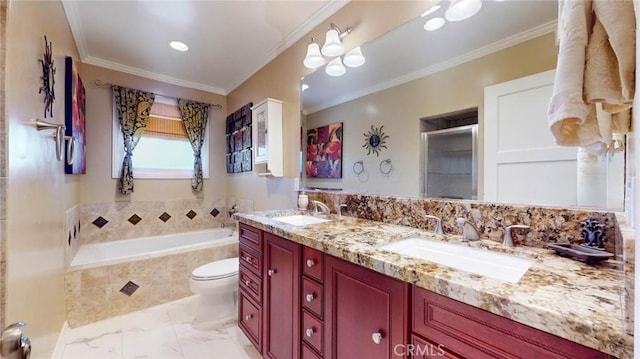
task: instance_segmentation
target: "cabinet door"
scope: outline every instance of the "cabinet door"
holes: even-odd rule
[[[299,357],[300,350],[299,323],[300,304],[299,300],[300,264],[300,245],[265,232],[265,273],[262,277],[266,280],[264,287],[265,309],[266,315],[264,332],[265,340],[264,357],[271,358],[289,359]]]
[[[254,162],[255,164],[266,163],[268,159],[268,132],[267,128],[268,124],[268,103],[264,103],[253,108],[253,130]]]
[[[352,358],[365,358],[370,359],[407,357],[406,347],[408,343],[408,284],[362,267],[330,256],[325,256],[325,358],[333,359]]]

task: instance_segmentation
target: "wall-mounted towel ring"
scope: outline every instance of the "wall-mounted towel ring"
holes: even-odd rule
[[[353,172],[357,175],[359,175],[363,173],[364,171],[363,161],[361,160],[357,161],[353,164]]]
[[[53,140],[55,141],[56,153],[56,159],[60,162],[62,159],[62,154],[64,150],[64,141],[65,137],[64,135],[65,125],[59,124],[55,124],[44,121],[39,119],[34,119],[34,125],[38,131],[47,130],[53,130]]]
[[[391,173],[393,169],[393,167],[390,159],[387,159],[380,162],[379,169],[381,173],[387,175]]]
[[[71,166],[73,164],[75,157],[75,149],[76,141],[75,137],[71,136],[64,136],[65,141],[67,141],[66,152],[66,163]]]

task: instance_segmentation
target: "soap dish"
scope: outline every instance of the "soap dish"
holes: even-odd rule
[[[555,250],[556,254],[563,256],[570,257],[575,259],[584,261],[588,264],[593,263],[599,261],[606,260],[614,256],[613,254],[600,249],[591,248],[579,245],[567,243],[557,244],[553,244],[549,243],[547,246]]]

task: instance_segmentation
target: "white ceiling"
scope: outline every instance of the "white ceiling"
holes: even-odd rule
[[[326,74],[323,67],[304,77],[304,83],[310,87],[303,92],[303,113],[308,114],[372,93],[404,83],[460,64],[544,34],[554,31],[557,25],[557,2],[548,0],[525,0],[485,1],[479,12],[471,18],[458,22],[447,22],[440,30],[429,32],[423,29],[424,23],[430,18],[437,16],[443,17],[448,1],[441,1],[442,9],[424,18],[417,14],[415,19],[386,34],[379,38],[361,46],[362,52],[366,59],[365,64],[357,68],[348,68],[345,75],[338,77],[332,77]]]
[[[156,1],[63,0],[63,4],[82,62],[179,85],[225,95],[238,86],[258,70],[343,6],[348,1],[285,1],[263,0],[237,1]],[[191,49],[187,52],[177,52],[167,45],[174,40],[185,42]]]

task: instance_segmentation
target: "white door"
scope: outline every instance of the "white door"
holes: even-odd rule
[[[484,88],[484,201],[499,202],[572,206],[577,206],[577,147],[561,147],[556,145],[547,125],[547,109],[552,92],[555,70],[552,70]]]

